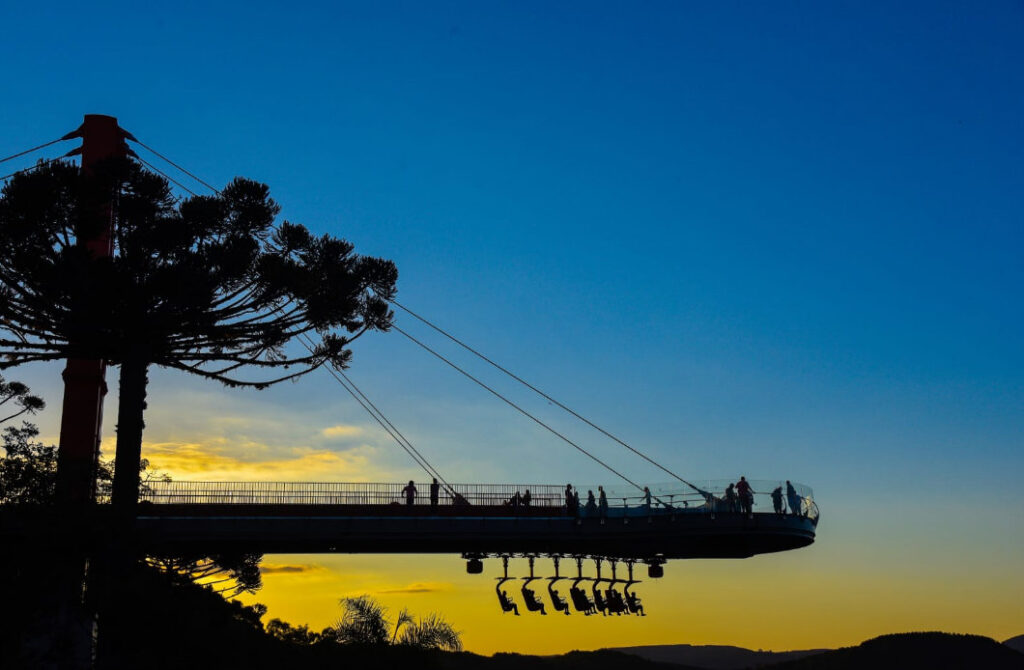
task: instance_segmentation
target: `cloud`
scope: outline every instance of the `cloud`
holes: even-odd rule
[[[311,564],[281,564],[265,563],[260,566],[260,572],[265,575],[268,574],[295,574],[313,572],[323,570],[322,566]]]
[[[170,475],[175,480],[234,481],[365,481],[371,470],[369,464],[372,447],[363,445],[341,451],[308,446],[285,447],[268,445],[253,441],[237,443],[218,438],[212,438],[201,442],[146,442],[143,446],[143,454],[150,462],[152,468]]]
[[[359,426],[339,424],[325,428],[320,432],[324,437],[331,438],[347,438],[359,436],[363,433],[363,429]]]
[[[426,582],[415,582],[405,586],[386,589],[379,589],[375,592],[382,595],[391,594],[410,594],[431,593],[448,590],[452,587],[449,583]]]

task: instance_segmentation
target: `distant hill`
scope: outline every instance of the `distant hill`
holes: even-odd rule
[[[615,648],[611,650],[637,656],[654,662],[689,665],[709,670],[744,670],[748,668],[758,668],[773,665],[784,661],[795,660],[830,651],[826,649],[820,649],[776,652],[768,651],[758,651],[732,646],[710,645],[697,646],[684,644],[677,645],[658,645]]]
[[[1003,644],[1019,652],[1024,653],[1024,635],[1019,635],[1004,641]]]
[[[469,654],[462,654],[469,663],[463,667],[468,669],[497,670],[531,670],[535,669],[552,670],[704,670],[692,666],[662,663],[651,661],[615,651],[605,650],[596,651],[575,651],[556,656],[533,656],[508,653],[498,653],[489,658],[480,657]],[[452,663],[453,655],[449,655],[448,661],[444,666],[446,670],[460,670],[458,663]]]
[[[867,668],[875,670],[904,670],[922,668],[933,670],[1024,670],[1024,655],[992,639],[980,636],[930,632],[887,635],[869,640],[856,647],[845,648],[771,666],[771,670],[861,670]]]

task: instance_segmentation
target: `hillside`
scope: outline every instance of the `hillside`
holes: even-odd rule
[[[875,670],[927,668],[931,670],[1024,670],[1024,655],[991,639],[981,636],[928,632],[887,635],[869,640],[855,647],[845,648],[771,666],[771,670],[859,670],[870,668]]]
[[[794,660],[830,651],[826,649],[802,650],[777,652],[767,651],[755,651],[741,647],[717,645],[706,645],[700,646],[680,644],[678,645],[657,645],[615,648],[611,650],[637,656],[655,662],[687,665],[699,667],[708,670],[737,670],[769,666],[784,661]]]

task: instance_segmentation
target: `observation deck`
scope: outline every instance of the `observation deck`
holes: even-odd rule
[[[800,506],[798,513],[776,514],[769,492],[785,482],[751,481],[755,494],[752,514],[730,511],[723,492],[728,482],[694,482],[703,493],[682,490],[679,485],[651,486],[652,506],[634,493],[607,488],[608,509],[588,508],[586,491],[598,492],[597,487],[579,487],[581,498],[579,511],[567,506],[563,486],[531,484],[454,484],[440,491],[436,506],[429,501],[429,484],[420,484],[409,506],[401,483],[238,483],[162,482],[151,484],[142,494],[136,528],[140,542],[151,552],[172,551],[185,548],[256,551],[266,553],[423,553],[600,555],[612,558],[738,558],[801,547],[813,543],[819,512],[808,487],[795,484]],[[530,504],[514,504],[516,492],[523,496],[529,490]]]
[[[429,499],[429,483],[418,484],[411,506],[400,483],[252,482],[151,482],[143,487],[131,539],[140,551],[153,554],[186,552],[333,553],[451,553],[483,556],[509,554],[587,555],[646,561],[691,558],[737,558],[804,547],[814,542],[819,513],[810,488],[795,483],[794,511],[784,496],[783,513],[776,513],[769,492],[786,482],[751,480],[755,495],[751,514],[731,509],[723,493],[728,482],[694,482],[699,492],[676,484],[651,486],[651,506],[633,492],[607,488],[607,509],[587,506],[587,490],[598,496],[598,487],[579,487],[580,508],[567,507],[564,486],[532,484],[451,484],[441,490],[436,506]],[[12,539],[32,534],[37,542],[47,509],[21,510],[8,506],[0,509],[0,535]],[[88,544],[124,531],[109,504],[96,504],[90,511]],[[513,504],[514,497],[529,490],[530,504]]]

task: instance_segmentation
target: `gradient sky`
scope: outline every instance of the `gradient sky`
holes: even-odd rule
[[[673,562],[659,588],[638,587],[652,616],[642,619],[502,617],[493,596],[494,560],[483,577],[465,576],[458,557],[269,556],[261,600],[274,616],[320,628],[338,616],[337,598],[369,591],[391,606],[444,611],[473,651],[551,652],[632,644],[717,643],[777,649],[845,645],[885,632],[937,629],[1007,638],[1024,632],[1024,525],[1019,484],[1024,471],[1024,7],[1018,2],[956,3],[393,2],[308,4],[223,2],[145,8],[133,3],[8,3],[0,13],[0,56],[4,65],[0,157],[49,140],[77,127],[84,113],[112,114],[137,137],[216,185],[240,174],[268,183],[286,218],[352,240],[360,252],[394,259],[400,270],[399,299],[686,477],[790,478],[813,486],[823,515],[817,543],[808,549],[739,561]],[[404,480],[422,474],[324,374],[263,392],[233,391],[168,372],[154,373],[143,453],[177,479]],[[597,467],[393,333],[360,339],[350,375],[451,481],[611,482]],[[463,357],[459,358],[634,478],[659,483],[665,476]],[[51,403],[38,424],[54,442],[59,421],[60,365],[11,370]],[[112,441],[116,386],[112,373],[105,432]],[[401,314],[397,323],[456,353]],[[34,156],[3,165],[3,174],[30,164]]]

